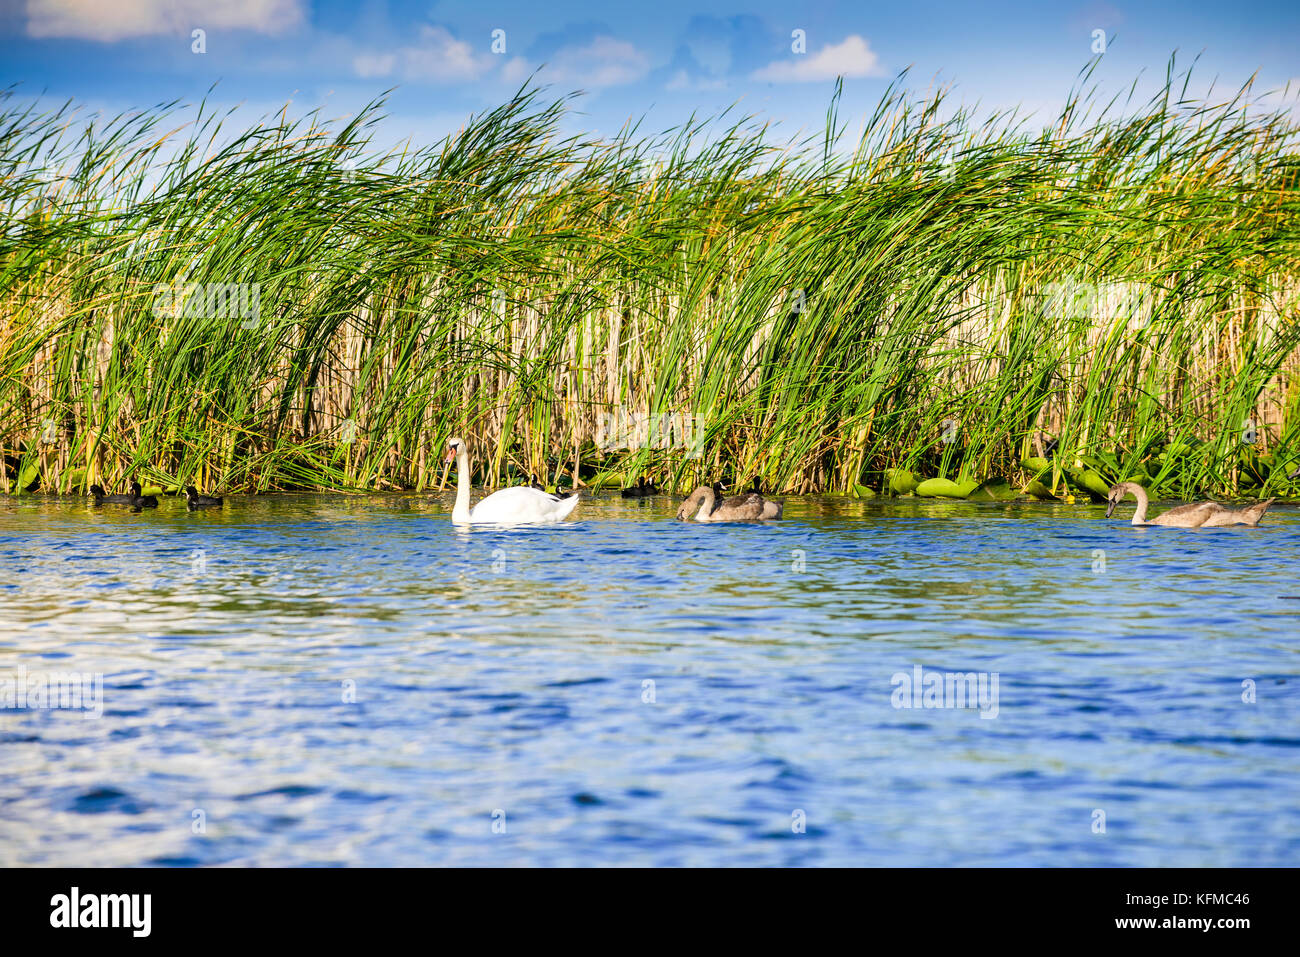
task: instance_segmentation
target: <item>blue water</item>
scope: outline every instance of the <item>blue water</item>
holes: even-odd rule
[[[561,528],[456,530],[447,496],[237,498],[223,511],[190,513],[175,499],[140,515],[68,501],[0,498],[0,673],[102,672],[102,718],[54,708],[0,709],[0,865],[1293,865],[1300,861],[1300,599],[1300,512],[1278,505],[1259,529],[1135,530],[1096,506],[792,498],[782,523],[709,527],[673,522],[674,502],[592,498]],[[921,672],[998,674],[996,717],[992,707],[896,708],[894,675]]]

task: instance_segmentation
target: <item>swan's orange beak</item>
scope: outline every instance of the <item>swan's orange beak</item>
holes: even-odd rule
[[[450,463],[456,458],[456,450],[452,447],[449,446],[444,457],[444,463]]]

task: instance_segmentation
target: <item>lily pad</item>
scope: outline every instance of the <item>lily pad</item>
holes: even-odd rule
[[[973,479],[958,483],[944,478],[932,478],[920,482],[914,491],[918,496],[929,497],[940,497],[965,499],[978,487],[979,483]]]
[[[969,499],[978,500],[1005,501],[1017,498],[1022,494],[1004,479],[992,479],[982,484],[969,495]]]
[[[920,483],[919,479],[910,471],[898,469],[888,469],[884,472],[887,478],[890,491],[897,495],[903,495],[915,491]]]
[[[40,472],[38,463],[33,461],[29,463],[21,469],[18,476],[17,487],[18,492],[25,491],[40,478]]]
[[[1079,469],[1070,471],[1070,477],[1078,487],[1104,499],[1108,496],[1110,486],[1098,472],[1092,469]]]

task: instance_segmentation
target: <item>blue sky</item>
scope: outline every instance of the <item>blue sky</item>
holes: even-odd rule
[[[89,109],[115,113],[177,98],[195,102],[216,82],[214,101],[265,114],[289,102],[296,113],[319,107],[326,116],[344,116],[392,86],[384,138],[428,142],[458,127],[468,114],[497,105],[533,71],[556,91],[586,90],[571,129],[612,133],[630,117],[647,117],[643,128],[657,131],[731,105],[775,121],[789,133],[821,127],[836,74],[846,77],[841,117],[851,122],[874,104],[897,71],[911,67],[909,86],[922,91],[935,82],[951,83],[958,99],[996,109],[1019,105],[1041,116],[1057,109],[1092,52],[1095,30],[1105,30],[1107,48],[1096,74],[1106,90],[1119,91],[1145,71],[1145,90],[1162,80],[1168,56],[1176,50],[1187,64],[1199,53],[1197,92],[1234,89],[1256,72],[1260,91],[1300,85],[1300,4],[1293,2],[1009,3],[684,2],[669,0],[630,4],[544,0],[540,2],[336,0],[0,0],[0,87],[18,83],[21,97],[74,98]],[[203,29],[205,53],[193,52],[193,30]]]

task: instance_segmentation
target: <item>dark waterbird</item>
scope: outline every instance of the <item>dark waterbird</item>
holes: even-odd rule
[[[130,484],[131,494],[130,504],[132,513],[138,513],[147,508],[158,508],[158,500],[156,496],[150,495],[146,496],[142,494],[142,489],[140,483],[133,479]]]
[[[659,494],[657,487],[651,483],[647,483],[645,477],[641,476],[638,480],[637,484],[621,491],[621,496],[625,498],[640,498],[653,496]]]
[[[97,484],[92,484],[89,488],[90,493],[94,498],[94,505],[113,504],[133,504],[134,495],[130,494],[121,494],[107,495],[103,487]]]
[[[158,508],[158,500],[156,496],[150,495],[146,496],[142,494],[142,488],[140,484],[137,480],[133,480],[130,484],[131,496],[131,503],[134,508]]]
[[[204,508],[221,506],[223,502],[223,497],[212,497],[199,494],[196,488],[192,485],[185,488],[188,510],[192,511]]]
[[[752,501],[755,496],[761,497],[758,480],[755,478],[752,490],[742,492],[738,495],[727,497],[723,494],[728,487],[716,481],[711,486],[718,507],[726,506],[734,508],[744,503]]]
[[[568,493],[561,483],[560,479],[557,477],[553,492],[549,491],[546,485],[541,482],[536,475],[530,475],[530,480],[529,487],[552,494],[562,497],[566,497]]]

